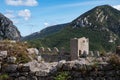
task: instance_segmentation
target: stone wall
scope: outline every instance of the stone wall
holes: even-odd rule
[[[63,63],[59,62],[53,69],[48,72],[49,71],[38,71],[32,72],[28,66],[24,66],[13,64],[8,65],[1,68],[1,70],[0,74],[5,73],[6,73],[10,76],[9,80],[54,80],[54,77],[59,73],[57,72],[62,72],[66,71],[70,74],[68,75],[71,76],[68,80],[119,80],[120,78],[120,66],[116,66],[108,64],[91,65],[80,64],[76,63],[72,64],[74,63],[68,63],[70,62]]]
[[[70,60],[70,55],[60,54],[41,54],[42,57],[45,62],[57,62],[61,60],[66,60],[66,61]]]
[[[47,62],[32,60],[31,62],[25,63],[16,63],[16,57],[14,56],[7,56],[7,52],[5,51],[0,51],[0,80],[56,80],[54,79],[59,73],[60,72],[68,72],[68,75],[71,77],[67,80],[119,80],[120,78],[120,58],[119,56],[115,57],[114,56],[101,57],[94,57],[80,58],[76,60],[70,61],[67,61],[67,59],[69,60],[69,55],[61,54],[54,55],[46,54],[42,55],[46,61],[48,60],[48,62]],[[4,74],[8,75],[8,79],[1,79],[1,75],[5,75]],[[110,57],[111,57],[112,61],[110,63],[109,61]],[[51,61],[52,59],[53,61],[53,62]],[[64,60],[65,58],[66,60]],[[52,62],[49,62],[50,61]]]

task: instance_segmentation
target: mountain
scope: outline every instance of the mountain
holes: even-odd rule
[[[68,25],[69,25],[69,23],[65,23],[65,24],[56,25],[48,27],[44,29],[39,32],[36,32],[32,34],[22,38],[22,40],[28,40],[32,39],[43,38],[49,35],[51,35],[63,29]]]
[[[13,22],[2,14],[0,12],[0,40],[8,39],[11,40],[19,40],[21,37],[20,32],[18,30],[14,24],[13,26]]]
[[[78,37],[82,37],[84,36],[89,38],[90,42],[90,50],[98,50],[102,52],[107,51],[115,51],[115,46],[120,44],[120,11],[108,5],[101,5],[103,6],[98,6],[94,8],[83,14],[71,22],[61,30],[56,31],[56,33],[54,34],[44,36],[46,37],[35,39],[35,38],[32,40],[28,40],[33,46],[38,47],[42,46],[47,47],[51,47],[51,48],[55,47],[62,48],[60,47],[64,47],[68,50],[69,50],[70,42],[69,42],[71,38]],[[55,28],[52,29],[55,30]]]

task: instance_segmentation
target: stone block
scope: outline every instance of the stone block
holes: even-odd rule
[[[94,53],[94,57],[100,57],[100,52],[99,51],[95,51]]]
[[[17,72],[9,74],[10,77],[18,78],[19,77],[19,73]]]
[[[90,51],[89,53],[89,57],[93,57],[94,55],[93,51]]]
[[[117,76],[120,76],[120,70],[117,70],[116,73]]]
[[[16,61],[16,57],[10,56],[12,57],[8,57],[7,60],[8,63],[15,63]]]
[[[42,61],[42,57],[41,56],[37,56],[37,60],[38,62]]]
[[[39,71],[36,71],[35,75],[38,76],[39,76],[43,77],[44,75],[44,77],[49,75],[49,72],[45,71],[41,71],[43,70]]]
[[[18,66],[18,71],[21,72],[30,72],[30,67],[28,66]]]
[[[28,75],[27,80],[38,80],[36,76],[29,76]]]
[[[0,57],[5,58],[7,57],[7,51],[0,51]]]
[[[17,71],[17,65],[13,64],[9,64],[9,65],[2,66],[2,70],[3,72],[12,73]]]
[[[4,61],[3,60],[2,56],[1,58],[0,56],[0,62]]]
[[[19,80],[26,80],[28,79],[24,76],[22,76],[17,79]]]
[[[65,70],[72,70],[72,69],[74,65],[74,63],[68,62],[64,64],[63,65],[62,69]]]
[[[2,66],[0,62],[0,72],[1,70],[1,66]]]
[[[20,72],[20,74],[18,75],[22,76],[26,76],[26,77],[30,74],[27,72]]]
[[[62,61],[59,61],[56,67],[57,69],[61,69],[64,63],[65,65],[66,61],[64,60],[60,60]]]

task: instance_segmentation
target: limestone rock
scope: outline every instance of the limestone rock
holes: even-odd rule
[[[38,76],[48,76],[49,72],[50,71],[45,70],[47,71],[37,71],[35,75]]]
[[[95,57],[100,57],[100,55],[99,51],[95,51],[94,54]]]
[[[42,59],[42,57],[41,56],[37,56],[37,60],[39,63]]]
[[[56,67],[59,69],[61,69],[64,63],[65,65],[66,61],[64,60],[60,60],[62,61],[59,61]]]
[[[27,80],[38,80],[36,76],[32,75],[33,76],[27,77]]]
[[[89,57],[93,57],[94,55],[93,51],[90,51],[89,53]]]
[[[28,54],[33,54],[38,55],[39,53],[38,49],[34,48],[29,48],[28,50],[27,48]]]
[[[42,46],[39,50],[39,51],[42,55],[45,51],[45,48],[43,47]]]
[[[26,80],[28,79],[24,76],[22,76],[17,79],[18,80]]]
[[[2,66],[3,73],[4,72],[12,73],[17,71],[17,65],[13,64],[9,64],[11,65]]]
[[[0,51],[0,57],[5,58],[7,57],[7,51]]]
[[[0,72],[1,70],[1,62],[0,64]]]
[[[16,57],[15,57],[11,56],[13,57],[8,57],[7,60],[8,63],[15,63],[16,61]]]
[[[18,66],[18,71],[21,72],[30,72],[30,67],[28,66],[22,65],[24,66]]]
[[[59,51],[57,47],[54,47],[53,52],[55,53],[59,53]]]
[[[21,36],[20,33],[16,27],[16,26],[13,25],[13,22],[6,17],[0,13],[0,40],[8,39],[13,40],[20,40]]]

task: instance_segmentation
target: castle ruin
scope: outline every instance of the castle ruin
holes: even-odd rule
[[[81,57],[81,55],[85,55],[84,54],[88,55],[89,53],[89,39],[84,37],[80,38],[75,38],[70,40],[70,44],[71,54],[70,52],[71,56],[71,60],[77,59]]]

